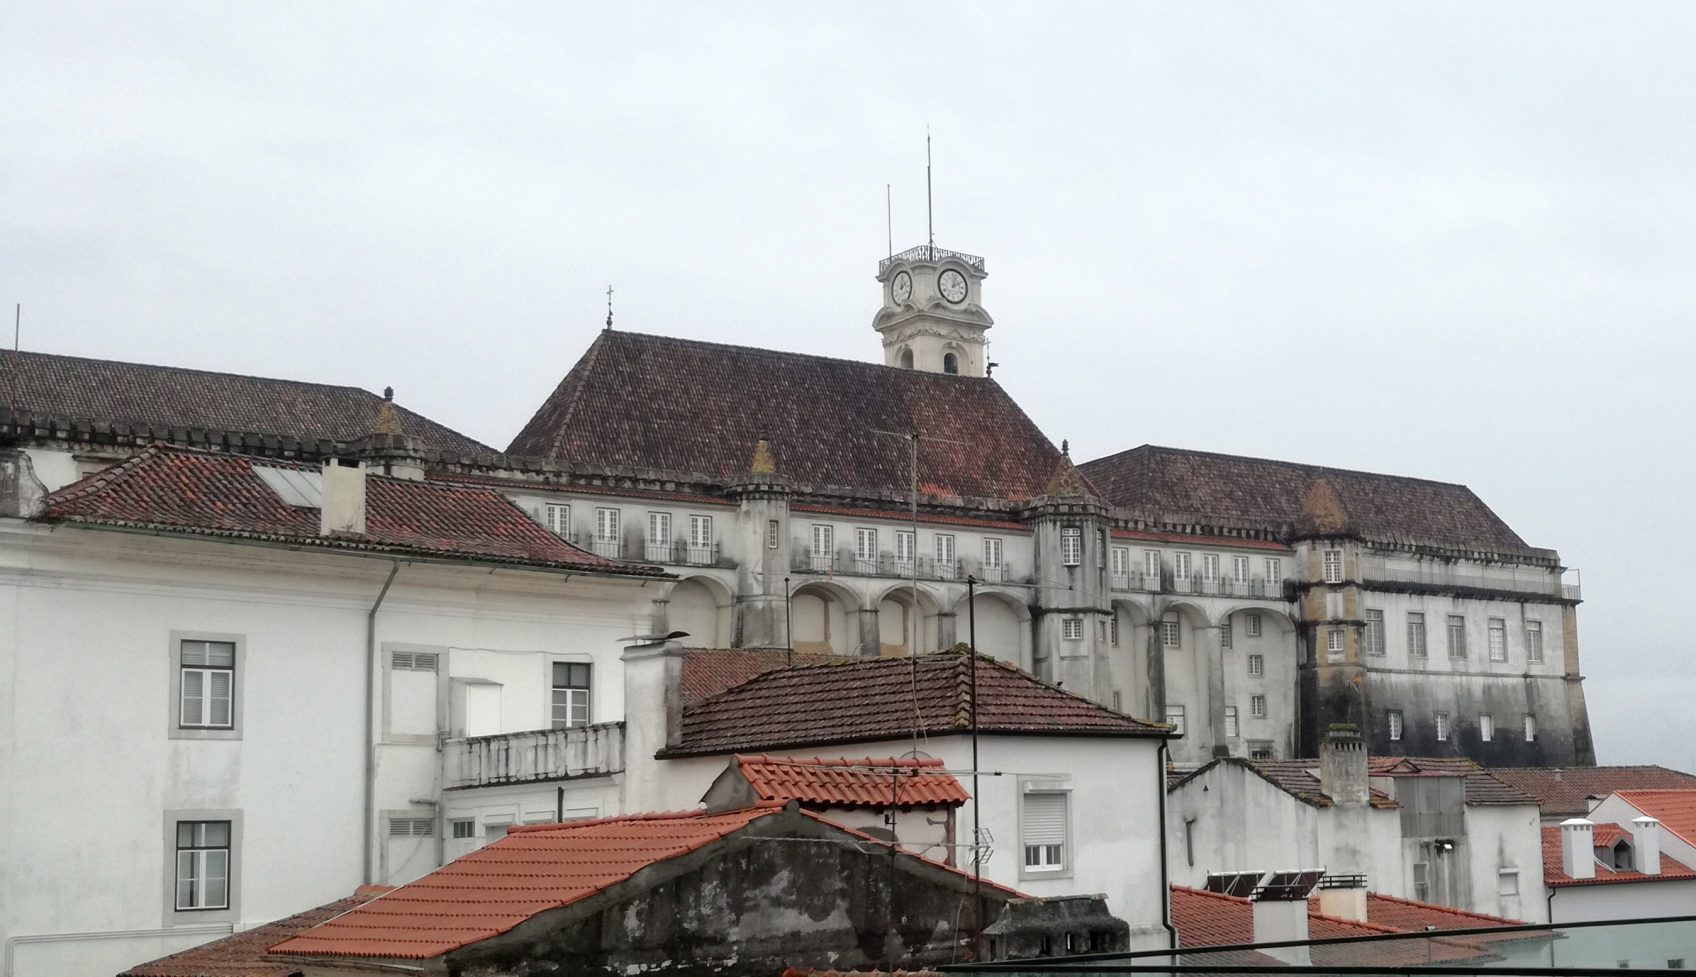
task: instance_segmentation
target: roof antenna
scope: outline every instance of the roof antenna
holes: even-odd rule
[[[932,196],[932,184],[931,173],[932,169],[931,154],[931,137],[928,123],[926,129],[926,142],[927,164],[926,180],[927,202],[927,223],[928,245],[934,251],[934,226]]]
[[[11,394],[11,406],[14,410],[18,407],[19,391],[19,372],[21,321],[21,302],[15,304],[14,339],[14,355],[12,359]]]
[[[605,324],[605,329],[609,331],[613,329],[613,310],[612,306],[613,288],[609,283],[606,293],[607,297],[607,316]]]
[[[893,258],[892,208],[891,185],[886,182],[886,224],[888,247],[888,257]]]

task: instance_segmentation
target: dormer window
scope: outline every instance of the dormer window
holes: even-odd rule
[[[943,373],[951,375],[958,375],[959,371],[958,358],[956,354],[952,352],[944,353],[943,362]]]

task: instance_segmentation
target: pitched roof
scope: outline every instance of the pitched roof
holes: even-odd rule
[[[875,364],[722,344],[607,330],[603,331],[509,446],[508,452],[602,466],[651,469],[723,480],[746,471],[759,438],[769,439],[778,472],[799,485],[847,487],[905,497],[911,484],[909,442],[880,432],[918,432],[925,437],[917,451],[922,494],[944,500],[964,498],[1022,499],[1042,494],[1061,454],[994,380],[899,369]]]
[[[1696,879],[1696,870],[1671,857],[1664,850],[1660,853],[1661,869],[1659,875],[1647,875],[1638,870],[1618,871],[1597,860],[1594,866],[1594,877],[1589,879],[1574,879],[1565,874],[1562,848],[1561,829],[1560,825],[1546,825],[1541,828],[1541,842],[1545,885],[1552,887],[1559,887],[1632,883],[1650,883],[1666,880],[1685,880]],[[1599,823],[1592,828],[1594,848],[1611,846],[1622,837],[1629,837],[1619,825]]]
[[[1603,797],[1616,791],[1660,789],[1696,789],[1696,776],[1657,765],[1552,768],[1491,768],[1489,772],[1496,778],[1509,784],[1535,799],[1547,817],[1582,817],[1590,812],[1589,797]]]
[[[1352,535],[1382,543],[1430,545],[1448,549],[1553,560],[1554,552],[1530,547],[1466,486],[1422,479],[1146,445],[1083,464],[1081,468],[1109,503],[1158,524],[1260,528],[1286,538]]]
[[[351,895],[303,912],[217,940],[129,968],[118,977],[286,977],[299,971],[295,966],[266,959],[268,947],[364,904],[391,890],[389,886],[361,886]]]
[[[1523,925],[1522,921],[1445,906],[1369,892],[1367,896],[1367,916],[1370,923],[1406,932],[1422,932],[1429,929],[1446,930]],[[1309,902],[1314,911],[1318,909],[1319,898],[1316,894]],[[1511,934],[1517,938],[1523,938],[1524,934]]]
[[[0,379],[15,417],[29,416],[38,424],[52,419],[64,426],[76,423],[109,426],[136,432],[142,440],[173,440],[188,430],[294,438],[306,442],[322,440],[351,442],[373,433],[383,397],[360,388],[32,352],[0,352]],[[396,404],[393,411],[401,433],[422,440],[428,448],[472,454],[493,452],[491,448]]]
[[[1238,757],[1220,757],[1189,773],[1176,777],[1168,776],[1168,790],[1174,789],[1218,765],[1239,765],[1296,799],[1315,807],[1333,807],[1333,801],[1323,790],[1316,772],[1319,765],[1317,760],[1286,759],[1282,760],[1254,760]],[[1369,804],[1374,808],[1394,809],[1397,805],[1380,791],[1370,790]]]
[[[430,959],[508,931],[535,915],[580,901],[651,866],[702,849],[762,819],[786,814],[785,807],[771,805],[715,814],[703,811],[630,815],[577,822],[516,827],[500,839],[374,901],[272,946],[272,952],[292,956],[368,957],[419,960]],[[970,875],[805,811],[796,814],[854,838],[856,843],[888,846],[895,855],[968,880]],[[987,887],[1005,895],[1020,896],[1016,891],[985,881]]]
[[[1175,885],[1171,887],[1171,916],[1182,948],[1253,944],[1253,903],[1248,899]],[[1333,964],[1390,966],[1444,960],[1476,959],[1492,955],[1471,938],[1399,940],[1312,946],[1309,951],[1314,966]],[[1373,921],[1365,923],[1322,915],[1309,906],[1309,940],[1402,936],[1410,931]],[[1255,964],[1257,953],[1249,952],[1241,956],[1193,956],[1179,959],[1180,964]],[[1515,921],[1482,916],[1473,926],[1516,925]],[[1369,896],[1369,920],[1372,913]]]
[[[682,690],[685,703],[696,701],[732,688],[767,672],[797,664],[822,664],[839,660],[845,656],[794,653],[786,649],[700,649],[685,649],[682,672]]]
[[[825,665],[802,665],[767,672],[739,686],[685,707],[681,745],[662,752],[671,756],[762,751],[905,737],[917,732],[930,735],[962,733],[971,729],[973,660],[976,660],[978,729],[986,733],[1145,736],[1169,736],[1169,727],[1137,720],[1045,683],[1014,667],[989,658],[951,651],[913,657],[852,659]]]
[[[736,755],[735,765],[761,801],[794,801],[838,807],[905,808],[962,805],[971,798],[957,778],[947,773],[940,758],[832,759],[777,757],[765,755]]]
[[[1484,769],[1467,757],[1371,757],[1369,761],[1369,776],[1420,776],[1461,774],[1465,776],[1465,802],[1470,805],[1527,805],[1537,803],[1534,797],[1495,775],[1495,771]]]
[[[1658,820],[1663,829],[1670,832],[1688,844],[1696,846],[1696,790],[1625,790],[1616,792],[1620,798],[1645,814]]]
[[[121,464],[50,494],[41,518],[45,521],[109,527],[154,530],[222,538],[266,541],[325,548],[427,556],[636,576],[664,576],[657,568],[617,563],[581,550],[547,531],[498,492],[489,489],[367,475],[366,533],[357,535],[321,536],[319,508],[289,505],[258,475],[258,468],[314,474],[315,466],[154,444]]]

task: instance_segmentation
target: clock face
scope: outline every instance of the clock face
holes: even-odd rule
[[[895,302],[904,303],[909,299],[912,289],[912,281],[908,272],[902,270],[894,279],[891,288],[891,295]]]
[[[967,293],[967,282],[963,275],[955,269],[947,269],[939,277],[938,282],[941,293],[946,300],[952,303],[959,303],[964,299]]]

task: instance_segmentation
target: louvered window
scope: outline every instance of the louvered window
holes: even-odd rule
[[[180,647],[181,695],[179,726],[186,728],[231,729],[234,723],[235,647],[234,642],[183,640]]]
[[[1026,872],[1059,872],[1066,867],[1068,793],[1060,791],[1034,791],[1024,794],[1021,829],[1021,841],[1024,851],[1024,864]]]
[[[436,672],[438,667],[438,653],[395,651],[391,653],[391,669],[398,671]]]
[[[434,817],[390,817],[388,821],[389,827],[388,835],[393,838],[427,838],[434,835]]]

